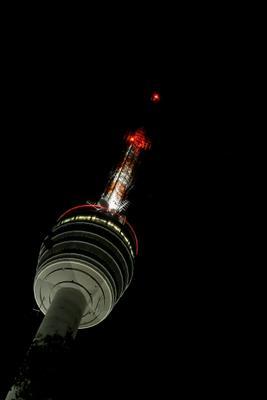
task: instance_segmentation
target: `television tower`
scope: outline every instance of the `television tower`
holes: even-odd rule
[[[78,329],[88,328],[98,324],[106,318],[130,284],[133,275],[134,261],[138,251],[138,242],[134,231],[124,215],[127,204],[127,195],[133,180],[137,163],[141,152],[150,148],[150,142],[142,128],[129,133],[125,137],[127,147],[124,156],[116,169],[98,203],[97,204],[87,203],[73,207],[62,214],[48,236],[44,240],[40,249],[33,289],[36,302],[45,316],[40,326],[29,350],[24,364],[5,400],[22,399],[36,399],[40,389],[39,384],[44,385],[43,378],[41,383],[34,380],[39,371],[31,363],[37,356],[42,357],[50,351],[50,347],[55,345],[59,354],[64,353],[75,337]]]

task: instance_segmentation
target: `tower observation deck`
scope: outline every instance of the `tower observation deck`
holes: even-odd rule
[[[57,291],[64,287],[70,287],[81,292],[86,300],[86,307],[78,328],[86,328],[98,324],[107,316],[129,285],[133,276],[134,260],[138,250],[138,243],[134,232],[129,223],[118,215],[112,214],[102,207],[97,205],[82,205],[73,208],[64,213],[53,228],[51,234],[46,238],[41,246],[34,286],[35,299],[42,312],[46,313]]]
[[[5,400],[17,399],[41,398],[40,385],[36,384],[31,371],[36,370],[34,365],[29,366],[30,361],[37,358],[30,355],[38,352],[38,357],[46,353],[48,343],[55,337],[58,345],[63,352],[67,342],[75,337],[78,329],[88,328],[98,324],[108,316],[129,285],[133,275],[135,258],[138,253],[138,243],[136,234],[124,215],[127,205],[127,194],[132,184],[140,153],[150,147],[150,142],[142,128],[125,136],[127,146],[124,156],[116,169],[98,203],[93,205],[89,203],[76,206],[66,211],[60,216],[49,234],[44,240],[40,249],[34,283],[34,295],[37,305],[45,316],[29,350],[25,363],[19,375]],[[45,366],[41,376],[46,376]],[[32,393],[32,397],[28,397],[28,393]]]

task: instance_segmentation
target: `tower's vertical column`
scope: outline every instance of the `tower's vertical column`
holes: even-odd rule
[[[47,393],[51,384],[50,380],[54,369],[56,364],[61,365],[68,351],[77,332],[86,304],[85,298],[79,290],[72,288],[60,288],[57,292],[39,328],[27,355],[24,363],[18,375],[12,388],[7,395],[6,400],[25,399],[37,399]]]

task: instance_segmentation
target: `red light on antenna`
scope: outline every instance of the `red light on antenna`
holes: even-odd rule
[[[160,102],[160,96],[159,92],[153,92],[151,96],[151,100],[153,103],[157,103]]]
[[[151,144],[150,145],[150,140],[146,137],[145,132],[141,127],[140,129],[138,129],[134,132],[132,132],[126,136],[126,142],[134,146],[136,149],[141,150],[146,150],[150,148]]]

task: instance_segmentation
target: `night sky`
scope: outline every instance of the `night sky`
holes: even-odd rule
[[[240,132],[240,120],[245,121],[246,115],[240,103],[242,74],[237,53],[220,45],[203,47],[196,39],[191,46],[178,46],[174,53],[175,63],[157,46],[144,57],[136,50],[125,59],[122,52],[110,54],[104,50],[98,58],[93,50],[87,54],[73,46],[56,46],[34,53],[16,49],[20,67],[16,68],[16,62],[11,63],[8,78],[9,92],[6,99],[5,155],[9,161],[1,164],[2,174],[2,273],[1,308],[2,313],[1,396],[6,393],[42,319],[34,302],[32,286],[41,241],[63,211],[86,200],[97,201],[105,187],[110,173],[122,156],[124,148],[123,137],[128,129],[144,126],[152,142],[152,149],[144,155],[137,174],[135,186],[130,194],[129,220],[135,228],[140,241],[140,254],[136,260],[135,274],[131,286],[106,320],[95,328],[79,331],[66,375],[59,377],[66,385],[62,393],[63,398],[91,398],[98,393],[100,397],[108,394],[120,398],[127,398],[127,394],[152,396],[162,393],[163,398],[170,398],[172,390],[190,392],[222,378],[233,379],[224,369],[231,355],[232,365],[239,356],[240,336],[240,283],[242,279],[241,267],[236,261],[236,212],[238,208],[237,193],[242,171],[237,155]],[[152,106],[148,98],[153,90],[160,90],[162,102]]]

